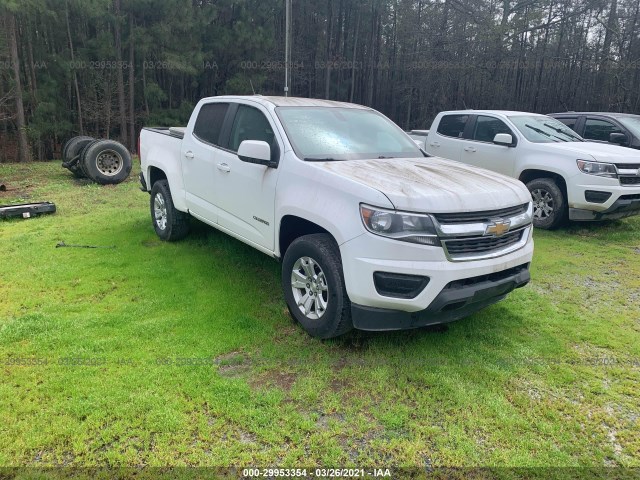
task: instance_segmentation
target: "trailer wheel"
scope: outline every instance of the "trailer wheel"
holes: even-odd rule
[[[76,178],[82,178],[85,176],[81,168],[80,159],[85,148],[94,141],[94,138],[86,136],[76,136],[66,142],[63,149],[63,166],[71,171]]]
[[[112,140],[98,140],[87,146],[82,155],[82,168],[88,177],[98,183],[103,185],[110,184],[118,184],[124,181],[130,174],[132,167],[132,160],[129,152],[123,144]]]

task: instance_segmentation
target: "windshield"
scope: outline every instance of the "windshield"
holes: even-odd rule
[[[276,111],[284,127],[297,156],[308,161],[354,160],[361,159],[392,158],[415,158],[424,156],[413,140],[406,135],[399,127],[382,115],[372,110],[355,108],[311,107],[278,107]]]
[[[567,142],[580,142],[584,141],[581,137],[563,123],[553,118],[541,115],[515,115],[509,117],[512,122],[525,137],[529,141],[536,143]]]
[[[617,117],[617,120],[625,126],[629,130],[633,133],[634,136],[640,138],[640,116],[630,116],[628,117]]]

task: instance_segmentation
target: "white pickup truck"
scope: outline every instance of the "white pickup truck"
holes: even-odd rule
[[[140,135],[141,189],[150,192],[150,209],[155,232],[164,240],[177,240],[187,235],[190,215],[282,261],[282,287],[290,313],[310,335],[321,338],[335,337],[351,329],[388,330],[411,328],[457,320],[504,298],[509,292],[528,283],[533,250],[531,197],[523,184],[505,176],[437,158],[428,158],[398,126],[376,111],[362,106],[321,100],[254,96],[227,96],[202,99],[197,105],[186,128],[144,128]]]
[[[534,206],[534,226],[542,228],[558,227],[567,217],[571,220],[586,221],[620,218],[640,213],[640,151],[617,146],[585,141],[563,123],[548,116],[522,112],[485,110],[445,111],[437,115],[429,131],[424,149],[430,154],[484,168],[519,179],[526,184],[532,195]]]

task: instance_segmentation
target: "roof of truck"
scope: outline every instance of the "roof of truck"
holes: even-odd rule
[[[465,110],[461,110],[441,112],[447,114],[467,114],[471,115],[474,114],[476,115],[486,113],[490,114],[494,114],[506,116],[519,115],[543,115],[538,113],[518,111],[500,110],[478,110],[469,109]]]
[[[240,100],[253,100],[265,104],[269,103],[278,107],[297,106],[331,107],[335,108],[339,107],[346,108],[351,108],[368,109],[368,107],[350,103],[319,99],[315,99],[296,97],[270,96],[254,95],[241,96],[239,95],[233,95],[231,96],[225,96],[211,97],[217,99]]]

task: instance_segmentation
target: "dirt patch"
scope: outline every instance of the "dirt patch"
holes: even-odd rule
[[[261,373],[249,381],[251,388],[258,390],[262,390],[270,388],[277,388],[287,392],[289,392],[297,380],[297,375],[290,372],[287,372],[275,370],[269,370]]]

